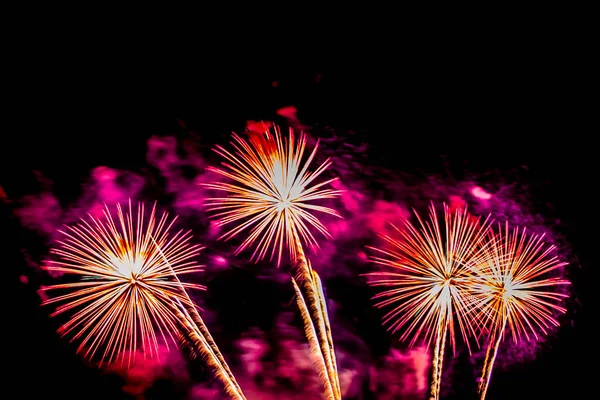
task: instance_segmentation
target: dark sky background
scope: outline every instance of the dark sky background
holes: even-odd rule
[[[57,324],[41,306],[36,289],[50,279],[26,261],[39,262],[47,250],[47,242],[37,233],[22,227],[14,213],[24,196],[41,192],[40,176],[52,183],[52,191],[65,209],[77,201],[92,170],[98,166],[135,171],[148,170],[146,141],[154,135],[188,138],[191,130],[205,143],[226,143],[231,131],[241,132],[248,120],[284,120],[275,110],[294,105],[300,122],[312,128],[313,135],[333,131],[344,137],[350,130],[353,143],[368,143],[366,162],[421,176],[432,174],[450,176],[459,181],[469,174],[482,175],[491,172],[510,181],[520,178],[534,201],[527,205],[531,211],[557,223],[551,228],[570,245],[568,274],[573,283],[568,315],[535,358],[495,373],[488,399],[583,398],[592,394],[592,324],[591,295],[593,279],[591,270],[597,267],[591,246],[595,204],[594,147],[589,130],[582,121],[590,110],[579,95],[582,83],[575,67],[556,62],[560,57],[542,48],[465,59],[461,54],[433,56],[422,61],[377,60],[359,64],[351,57],[326,66],[279,62],[263,56],[217,67],[206,62],[188,64],[183,56],[166,71],[157,68],[125,67],[84,54],[77,62],[60,62],[38,68],[24,82],[14,102],[15,113],[9,119],[18,125],[3,133],[1,185],[7,195],[1,206],[5,279],[10,295],[5,302],[5,371],[4,390],[23,398],[125,398],[118,375],[103,373],[86,365],[66,342],[55,335]],[[235,268],[211,276],[209,308],[218,313],[241,313],[221,320],[221,326],[237,332],[214,337],[229,351],[235,335],[255,323],[267,330],[282,308],[267,297],[277,293],[279,305],[291,301],[290,291],[271,288],[272,282],[258,280],[250,268]],[[354,280],[333,277],[325,282],[331,297],[344,306],[339,318],[357,322],[360,337],[378,354],[394,340],[379,326],[379,315],[368,303],[369,291]],[[188,390],[163,378],[146,392],[146,399],[184,398]],[[446,398],[472,398],[469,373],[458,367]],[[189,366],[192,382],[207,380],[200,361]],[[161,203],[168,206],[168,196],[155,192]],[[364,391],[363,399],[376,398]],[[208,250],[219,252],[217,244]]]

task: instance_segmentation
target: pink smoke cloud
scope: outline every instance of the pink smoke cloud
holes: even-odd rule
[[[370,384],[372,392],[377,394],[377,399],[389,399],[404,398],[423,397],[427,389],[428,376],[431,358],[424,348],[411,349],[404,352],[397,349],[392,348],[388,354],[384,357],[379,366],[372,366],[370,372],[372,377]]]
[[[130,199],[135,199],[145,184],[145,179],[136,174],[129,171],[121,171],[100,165],[91,171],[91,179],[86,188],[86,192],[80,202],[79,208],[82,211],[87,209],[87,213],[96,218],[101,218],[106,204],[111,208],[119,202],[123,205],[127,204]]]
[[[125,203],[130,199],[136,197],[144,185],[144,178],[130,171],[121,171],[102,166],[92,169],[89,181],[82,186],[83,193],[76,203],[63,210],[62,206],[51,189],[51,185],[48,179],[44,178],[45,189],[39,194],[25,196],[19,200],[20,205],[15,209],[15,214],[20,220],[22,225],[47,236],[55,236],[59,227],[64,224],[71,223],[84,216],[88,213],[95,217],[101,217],[105,204],[110,207],[119,202]]]
[[[139,350],[136,354],[122,353],[120,358],[111,364],[107,370],[119,375],[124,379],[123,392],[132,396],[137,400],[142,400],[146,399],[145,393],[151,388],[153,384],[159,380],[165,380],[186,387],[190,384],[190,378],[187,367],[187,363],[180,352],[176,349],[171,348],[169,349],[163,345],[159,347],[158,357],[151,359],[145,357]],[[129,357],[134,357],[133,365],[128,365]]]
[[[292,324],[293,313],[284,312],[278,316],[273,332],[267,332],[254,328],[244,334],[236,343],[244,370],[236,374],[248,399],[291,399],[322,399],[321,384],[313,365],[310,355],[310,351],[302,330]],[[404,351],[391,348],[388,354],[377,360],[372,359],[367,346],[363,340],[350,331],[338,326],[334,332],[336,344],[335,348],[341,389],[343,398],[362,398],[365,388],[369,388],[380,398],[399,398],[396,396],[408,396],[423,395],[427,385],[429,362],[429,354],[422,348]],[[390,383],[399,379],[401,384],[390,390]]]
[[[208,180],[205,161],[203,156],[198,150],[193,142],[178,143],[176,138],[168,136],[152,136],[147,143],[147,162],[156,168],[164,179],[166,184],[165,191],[174,195],[173,206],[178,213],[188,215],[202,210],[206,195],[201,185]],[[188,171],[193,176],[185,176],[184,170]]]
[[[270,399],[283,398],[292,400],[299,399],[314,399],[321,398],[321,383],[312,364],[308,343],[304,339],[302,331],[291,324],[292,314],[284,313],[279,316],[274,328],[274,332],[268,334],[258,329],[252,329],[236,342],[236,346],[240,350],[244,369],[245,383],[244,390],[250,398]],[[271,341],[267,337],[276,337],[277,341]]]
[[[484,200],[488,200],[492,198],[492,195],[484,190],[483,188],[476,186],[471,189],[471,194],[477,198]]]
[[[43,192],[37,195],[30,195],[23,197],[20,201],[20,206],[15,211],[15,215],[20,219],[21,224],[28,228],[36,231],[44,235],[51,235],[61,223],[62,215],[62,208],[57,198],[51,192]]]
[[[400,227],[406,219],[410,218],[411,214],[405,209],[398,204],[389,202],[382,200],[375,200],[372,206],[372,210],[367,214],[366,221],[366,226],[371,230],[373,234],[390,234],[393,230],[390,225]]]

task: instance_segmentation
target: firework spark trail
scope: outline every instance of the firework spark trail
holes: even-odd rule
[[[197,323],[194,322],[187,310],[190,307],[185,305],[178,299],[166,305],[172,313],[176,316],[180,327],[179,331],[182,340],[188,342],[190,350],[194,356],[199,354],[209,367],[213,369],[216,377],[223,383],[225,391],[231,398],[235,399],[246,400],[246,399],[235,379],[230,372],[221,361],[220,352],[210,344],[203,333],[199,328]]]
[[[194,354],[199,353],[206,360],[208,365],[213,368],[216,373],[217,378],[223,382],[226,393],[234,399],[246,400],[241,388],[229,368],[216,345],[208,333],[208,329],[204,325],[202,320],[195,319],[186,312],[181,314],[181,322],[187,322],[187,336],[194,345],[191,349]]]
[[[130,201],[128,214],[117,204],[118,217],[116,223],[107,205],[103,211],[105,222],[90,216],[90,222],[83,220],[61,232],[65,237],[51,253],[59,256],[59,261],[49,260],[44,263],[43,269],[81,277],[80,281],[49,286],[43,290],[63,290],[67,292],[45,301],[43,305],[60,303],[52,317],[74,309],[74,315],[57,330],[63,336],[76,332],[71,340],[82,339],[76,353],[84,352],[84,358],[93,359],[99,350],[104,347],[99,366],[113,361],[118,354],[128,351],[128,367],[140,346],[145,357],[159,357],[159,337],[169,349],[169,341],[176,342],[175,334],[186,336],[199,345],[196,350],[206,356],[208,364],[214,368],[218,378],[224,381],[228,393],[233,394],[238,388],[227,382],[228,374],[223,369],[210,344],[205,341],[190,317],[185,315],[188,309],[196,309],[185,289],[190,288],[204,289],[202,285],[180,282],[178,275],[200,271],[201,267],[191,260],[199,254],[202,247],[190,244],[191,236],[190,232],[169,233],[176,217],[169,224],[166,211],[157,221],[155,204],[146,223],[143,203],[139,204],[135,216]],[[233,397],[244,399],[242,394]]]
[[[432,363],[432,381],[430,389],[430,395],[429,399],[432,400],[438,399],[440,395],[440,390],[443,366],[443,360],[445,344],[447,333],[448,325],[445,320],[448,311],[444,311],[440,314],[437,326],[438,332],[437,332]]]
[[[231,382],[235,387],[238,394],[240,398],[245,398],[243,394],[242,390],[240,386],[237,382],[234,375],[227,364],[217,346],[208,329],[201,318],[196,308],[192,308],[191,318],[194,323],[199,330],[201,335],[207,343],[210,348],[212,349]]]
[[[481,378],[478,389],[481,399],[485,399],[489,386],[493,367],[499,347],[507,328],[511,331],[513,340],[516,344],[524,337],[529,341],[530,335],[538,339],[538,331],[546,335],[550,328],[559,326],[555,313],[563,313],[567,310],[558,304],[569,295],[558,291],[561,287],[569,284],[568,280],[547,276],[566,265],[553,255],[554,246],[545,246],[542,235],[529,235],[525,228],[521,229],[517,228],[510,229],[507,222],[503,226],[499,223],[497,232],[490,232],[490,246],[486,247],[487,258],[478,266],[476,278],[471,285],[478,300],[478,312],[481,316],[482,329],[488,332],[488,345]]]
[[[329,353],[331,357],[330,364],[331,374],[335,374],[334,382],[337,383],[337,393],[341,399],[341,389],[339,385],[339,378],[337,375],[337,365],[335,353],[334,349],[334,345],[327,309],[325,297],[323,290],[321,281],[319,276],[316,271],[312,271],[314,281],[317,287],[319,298],[321,312],[324,316],[323,321],[324,322],[327,341],[329,344]]]
[[[227,394],[234,398],[245,399],[242,390],[216,344],[200,315],[197,308],[182,285],[178,285],[178,289],[187,301],[183,305],[178,299],[177,302],[180,307],[178,315],[182,317],[181,321],[186,323],[184,327],[188,329],[187,336],[190,341],[197,346],[190,347],[193,356],[198,352],[204,356],[208,364],[215,369],[218,378],[224,383]],[[163,258],[165,263],[172,269],[172,267],[155,239],[151,236],[152,241]],[[178,277],[174,273],[174,278],[177,282],[181,283]]]
[[[301,245],[297,243],[296,255],[296,259],[293,270],[294,275],[292,276],[294,284],[297,285],[302,295],[302,302],[308,301],[306,308],[306,313],[301,313],[306,327],[307,323],[307,317],[309,318],[319,345],[321,356],[319,359],[325,364],[318,367],[324,369],[327,378],[335,399],[341,398],[338,376],[335,361],[335,353],[329,327],[329,321],[325,322],[327,315],[324,300],[320,286],[320,280],[313,270],[305,256]]]
[[[317,368],[321,371],[320,376],[329,380],[323,384],[335,398],[339,398],[339,381],[335,367],[335,358],[328,321],[324,322],[327,313],[322,307],[325,302],[318,299],[322,293],[313,279],[313,275],[304,255],[303,244],[318,248],[319,244],[309,228],[313,228],[328,238],[328,230],[311,212],[315,211],[341,217],[337,211],[331,208],[312,204],[313,201],[334,198],[340,195],[341,191],[323,188],[337,178],[317,183],[315,181],[331,164],[329,158],[311,173],[307,169],[317,153],[318,143],[305,161],[304,154],[307,138],[303,133],[296,141],[292,128],[287,138],[283,138],[277,126],[272,131],[261,133],[250,132],[248,141],[235,134],[231,143],[235,151],[235,155],[218,145],[214,151],[225,159],[221,168],[208,168],[236,183],[226,182],[203,184],[207,188],[225,192],[227,196],[207,199],[208,211],[220,220],[221,225],[236,224],[219,238],[227,240],[247,230],[248,234],[237,249],[236,254],[254,246],[251,260],[265,259],[270,250],[270,260],[277,254],[277,265],[280,266],[284,245],[288,249],[292,263],[290,273],[302,296],[297,302],[300,308],[304,305],[311,320],[310,329],[306,328],[307,336],[314,334],[319,343],[320,355]],[[314,338],[308,336],[309,342]]]
[[[309,308],[306,303],[303,295],[295,279],[291,278],[296,295],[296,299],[303,322],[310,349],[310,354],[318,368],[318,374],[323,385],[324,395],[327,400],[333,400],[336,398],[333,390],[332,384],[321,347],[310,313]]]
[[[492,371],[493,367],[497,354],[500,344],[503,338],[507,320],[506,315],[504,315],[502,319],[502,325],[500,330],[494,339],[491,335],[489,340],[493,340],[494,344],[490,343],[487,348],[483,366],[481,379],[478,386],[478,390],[481,400],[485,399],[491,378]]]
[[[465,340],[470,352],[469,337],[477,338],[475,327],[480,323],[473,311],[478,304],[468,289],[472,279],[473,265],[479,265],[485,255],[486,237],[491,221],[489,217],[483,221],[470,215],[465,208],[452,211],[445,204],[443,223],[439,221],[433,202],[430,206],[429,220],[425,221],[415,212],[419,225],[418,229],[406,219],[403,231],[395,227],[398,239],[387,235],[380,235],[388,247],[383,249],[368,247],[381,256],[370,256],[370,261],[383,266],[391,270],[368,273],[370,286],[392,287],[375,295],[377,307],[394,306],[384,317],[384,323],[393,332],[403,329],[400,339],[404,341],[410,338],[411,347],[421,338],[429,346],[435,341],[430,399],[438,399],[446,339],[448,335],[453,351],[456,343],[455,321],[457,321],[460,334]]]

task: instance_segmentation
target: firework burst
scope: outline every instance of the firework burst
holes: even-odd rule
[[[479,392],[481,399],[485,398],[490,383],[493,365],[501,342],[508,327],[515,344],[524,339],[538,338],[538,334],[547,334],[549,330],[559,324],[555,316],[566,311],[559,303],[568,296],[559,289],[570,283],[565,279],[549,276],[566,265],[553,254],[555,247],[545,245],[542,235],[529,234],[525,229],[515,228],[511,230],[507,222],[504,227],[499,223],[497,233],[491,233],[490,246],[485,247],[487,255],[484,263],[480,265],[472,285],[478,301],[479,312],[483,330],[487,331],[489,344],[487,350],[481,379],[479,383]]]
[[[292,259],[296,258],[296,242],[299,241],[310,246],[319,247],[318,242],[308,227],[313,228],[325,236],[329,237],[328,229],[311,212],[316,211],[341,217],[335,209],[314,204],[314,201],[338,197],[342,192],[324,187],[338,178],[334,178],[321,182],[316,182],[317,178],[330,166],[331,162],[328,158],[313,172],[307,171],[318,149],[318,142],[309,156],[305,160],[306,135],[301,133],[297,141],[291,128],[288,138],[283,138],[279,129],[275,128],[273,132],[269,131],[262,133],[249,132],[249,141],[234,133],[231,145],[235,150],[234,154],[220,146],[216,146],[215,151],[225,159],[221,168],[208,167],[208,169],[234,181],[235,183],[224,182],[204,184],[206,187],[227,193],[226,197],[208,198],[206,204],[210,213],[223,225],[235,224],[235,227],[223,234],[220,239],[229,239],[249,229],[248,235],[237,250],[238,253],[251,246],[256,246],[251,259],[258,260],[265,258],[271,248],[271,260],[277,254],[277,265],[280,265],[284,245],[289,251]]]
[[[91,360],[98,356],[100,365],[111,362],[120,354],[128,352],[128,366],[139,348],[146,357],[158,357],[160,340],[167,346],[184,337],[194,345],[194,350],[205,357],[209,365],[215,369],[217,377],[224,382],[227,392],[237,398],[244,398],[230,371],[212,340],[203,333],[206,328],[197,314],[196,306],[187,293],[187,288],[204,289],[201,285],[180,281],[179,276],[200,271],[201,267],[193,260],[201,250],[200,246],[191,244],[191,232],[169,232],[177,218],[170,221],[166,212],[157,220],[154,206],[146,223],[143,203],[139,205],[135,215],[129,202],[129,213],[117,205],[118,219],[114,219],[108,207],[103,210],[104,221],[93,217],[60,231],[64,238],[51,251],[58,259],[45,261],[44,270],[80,277],[78,281],[50,286],[44,290],[61,293],[47,300],[42,304],[60,304],[52,316],[70,312],[70,319],[58,329],[61,336],[72,335],[72,340],[81,340],[77,352]]]
[[[327,229],[312,212],[341,216],[332,208],[314,204],[315,201],[334,198],[340,195],[342,191],[326,188],[335,178],[320,182],[316,181],[332,162],[328,159],[310,173],[309,167],[316,154],[318,143],[309,155],[305,158],[306,135],[300,134],[297,140],[291,128],[288,137],[284,138],[276,126],[272,131],[267,130],[261,133],[249,132],[248,140],[234,134],[232,143],[233,153],[218,145],[215,151],[225,159],[221,168],[209,168],[234,183],[224,182],[204,184],[208,188],[226,193],[226,196],[209,198],[206,203],[209,212],[224,225],[234,224],[233,228],[222,235],[220,239],[229,239],[245,231],[247,235],[238,248],[237,253],[254,246],[251,259],[258,260],[265,258],[270,253],[270,260],[277,254],[277,266],[280,265],[284,246],[288,251],[292,260],[290,271],[311,351],[322,378],[326,398],[340,399],[340,390],[330,326],[325,306],[325,301],[319,277],[311,268],[305,255],[303,244],[317,249],[320,245],[310,229],[329,237]]]
[[[491,221],[472,217],[465,208],[452,211],[444,204],[444,217],[441,222],[432,203],[428,220],[424,221],[415,211],[419,224],[417,228],[406,219],[402,230],[394,226],[397,237],[382,235],[386,248],[370,248],[376,254],[369,257],[371,261],[384,267],[383,271],[368,273],[368,284],[386,289],[374,296],[377,307],[392,307],[384,317],[384,323],[393,332],[402,330],[400,340],[410,340],[410,347],[422,339],[429,347],[434,341],[433,370],[430,398],[438,400],[440,387],[444,350],[448,335],[454,351],[456,342],[455,320],[458,324],[458,330],[469,346],[469,337],[476,337],[476,325],[472,312],[476,305],[468,289],[472,279],[472,266],[479,264],[484,252],[486,233]]]

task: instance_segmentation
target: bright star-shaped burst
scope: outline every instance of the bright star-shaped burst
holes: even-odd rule
[[[338,212],[331,208],[313,204],[313,201],[337,197],[342,192],[324,187],[338,178],[334,178],[318,183],[317,178],[332,164],[328,158],[312,173],[308,169],[318,149],[318,143],[308,157],[304,159],[306,136],[301,133],[297,141],[291,128],[288,137],[283,138],[278,127],[262,133],[248,132],[249,140],[234,134],[232,144],[234,149],[233,153],[218,145],[214,151],[224,157],[223,168],[208,168],[235,183],[223,182],[204,184],[208,188],[225,192],[227,196],[209,198],[206,203],[209,212],[214,212],[213,217],[218,218],[222,225],[237,224],[219,238],[228,239],[248,229],[249,233],[237,250],[237,254],[250,246],[256,246],[251,259],[258,260],[265,258],[271,246],[270,259],[277,252],[279,266],[284,245],[288,248],[293,259],[296,254],[296,245],[299,240],[311,246],[318,247],[318,243],[310,230],[311,226],[325,236],[329,236],[327,229],[312,212],[316,211],[340,217]]]
[[[177,276],[200,271],[201,267],[193,260],[201,250],[200,246],[190,244],[191,233],[181,231],[172,234],[170,230],[175,220],[168,222],[168,214],[164,213],[157,220],[154,207],[146,221],[143,203],[139,205],[135,215],[129,202],[129,213],[117,205],[117,220],[114,219],[108,207],[104,208],[104,219],[90,218],[60,231],[64,237],[51,252],[58,259],[45,261],[44,269],[63,273],[65,277],[78,276],[78,281],[45,287],[44,290],[62,293],[47,300],[44,304],[60,303],[52,316],[72,311],[71,318],[58,329],[62,336],[73,333],[72,340],[80,339],[78,350],[91,360],[97,353],[101,353],[100,363],[109,362],[124,352],[135,355],[139,347],[145,356],[154,357],[159,354],[159,338],[168,346],[168,342],[177,338],[181,329],[179,313],[182,307],[195,307],[185,292],[186,288],[205,288],[196,284],[181,282]]]

